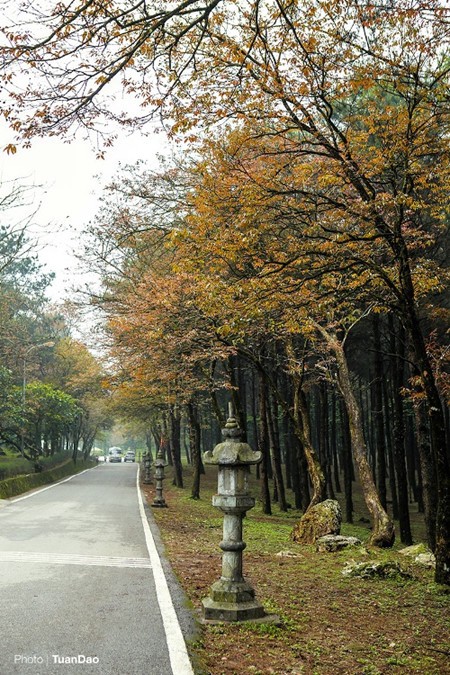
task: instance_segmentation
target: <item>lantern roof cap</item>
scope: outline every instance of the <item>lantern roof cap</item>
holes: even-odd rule
[[[217,445],[212,451],[208,451],[204,453],[203,457],[205,464],[234,465],[250,465],[259,463],[262,459],[262,454],[260,451],[254,452],[249,444],[242,441],[243,432],[238,423],[234,415],[232,404],[230,402],[229,407],[229,416],[224,428],[222,430],[222,435],[225,440]]]

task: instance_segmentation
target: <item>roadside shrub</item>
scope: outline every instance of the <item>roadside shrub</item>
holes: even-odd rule
[[[36,473],[25,474],[13,477],[0,481],[0,499],[7,499],[19,495],[43,485],[50,484],[59,480],[67,476],[75,474],[87,468],[93,467],[96,463],[90,460],[86,461],[79,461],[75,465],[72,460],[67,460],[65,463],[56,468]]]

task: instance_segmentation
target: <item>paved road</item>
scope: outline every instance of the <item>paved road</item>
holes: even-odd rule
[[[0,675],[92,675],[193,675],[174,604],[182,615],[182,596],[167,571],[167,562],[161,562],[152,532],[155,528],[150,514],[150,528],[136,482],[137,464],[107,464],[97,467],[55,485],[12,501],[1,502],[0,513]],[[181,621],[185,630],[193,630],[185,609]]]

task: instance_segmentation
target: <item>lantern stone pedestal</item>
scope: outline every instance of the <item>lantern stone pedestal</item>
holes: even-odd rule
[[[242,433],[233,415],[230,406],[230,416],[222,433],[225,440],[216,446],[213,451],[204,453],[203,458],[205,464],[218,464],[218,493],[213,498],[212,503],[224,513],[223,530],[223,541],[219,544],[223,552],[222,561],[222,574],[220,579],[212,585],[209,597],[202,600],[204,621],[232,622],[263,619],[267,617],[263,607],[255,598],[255,591],[243,576],[243,551],[246,546],[242,539],[242,523],[245,513],[254,506],[255,500],[249,495],[248,478],[251,465],[259,463],[262,458],[260,452],[254,452],[248,444],[241,441]]]

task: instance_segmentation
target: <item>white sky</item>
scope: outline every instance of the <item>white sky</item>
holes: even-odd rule
[[[50,299],[56,302],[63,299],[80,278],[74,251],[80,244],[80,231],[94,217],[98,208],[98,197],[102,187],[116,172],[119,164],[131,164],[142,158],[155,167],[158,155],[167,152],[167,143],[162,135],[141,136],[138,132],[132,136],[124,135],[107,154],[105,160],[96,159],[95,151],[88,141],[78,140],[68,144],[57,138],[35,139],[30,149],[20,149],[13,155],[1,151],[11,140],[9,130],[0,127],[0,180],[3,182],[17,178],[19,182],[28,185],[42,185],[43,189],[36,189],[35,206],[41,205],[33,220],[32,234],[39,236],[40,246],[39,258],[48,270],[56,274],[55,280],[49,292]],[[29,213],[33,208],[27,207]]]

